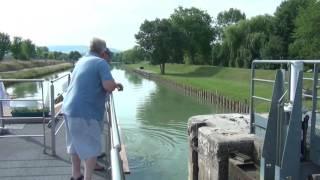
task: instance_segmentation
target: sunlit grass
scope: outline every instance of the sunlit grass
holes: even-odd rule
[[[165,78],[171,79],[184,84],[188,84],[192,86],[200,89],[204,89],[224,95],[229,97],[235,100],[239,100],[243,101],[249,99],[250,91],[250,84],[251,72],[249,69],[231,68],[211,66],[184,65],[176,64],[166,64],[166,74],[162,76]],[[265,90],[271,88],[272,91],[272,86],[264,84],[260,84],[256,86],[256,91],[262,93],[259,95],[266,97],[270,96],[271,93]],[[138,68],[142,66],[147,70],[149,70],[159,74],[160,72],[159,67],[145,64],[133,64],[128,67],[134,68]],[[257,75],[258,77],[262,76],[266,79],[274,79],[274,71],[265,70],[261,70]]]

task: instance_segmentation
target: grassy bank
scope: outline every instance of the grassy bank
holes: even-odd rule
[[[14,71],[31,68],[40,67],[50,66],[59,64],[64,63],[66,63],[62,61],[50,60],[41,60],[23,61],[13,60],[10,60],[6,61],[2,61],[0,64],[0,72],[13,71]]]
[[[232,68],[209,66],[183,65],[176,64],[166,64],[166,74],[162,77],[174,80],[183,84],[188,84],[192,86],[197,88],[209,90],[213,92],[217,91],[221,94],[232,98],[236,100],[245,100],[249,98],[250,86],[251,70],[249,69]],[[260,70],[256,72],[258,77],[263,77],[266,79],[274,79],[275,75],[275,71],[264,70]],[[160,72],[159,67],[150,65],[142,64],[136,64],[132,65],[127,65],[131,68],[138,68],[142,66],[147,70],[149,70],[159,74]],[[264,95],[266,96],[270,95],[270,92],[265,91],[265,88],[270,88],[271,86],[261,84],[257,84],[257,92],[262,93],[259,95]]]
[[[234,100],[239,100],[243,102],[249,102],[250,92],[250,88],[251,70],[249,69],[232,68],[209,66],[183,65],[184,64],[166,64],[166,74],[161,77],[165,78],[170,79],[183,84],[190,85],[196,88],[203,89],[213,92],[217,92],[222,95],[230,98]],[[273,88],[271,84],[256,83],[256,95],[268,98],[271,98],[272,90]],[[267,70],[257,70],[256,74],[258,78],[271,79],[275,79],[275,71]],[[159,66],[154,66],[146,64],[135,64],[127,66],[130,68],[138,68],[142,66],[147,70],[160,74]],[[268,103],[259,102],[256,106],[259,111],[266,111],[268,107]]]
[[[59,64],[48,66],[31,68],[22,70],[7,72],[0,72],[1,79],[2,78],[6,78],[4,79],[11,78],[22,79],[37,78],[37,77],[53,73],[55,72],[64,70],[69,69],[73,66],[72,65],[71,63],[61,63]]]

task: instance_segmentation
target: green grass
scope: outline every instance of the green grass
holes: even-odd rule
[[[239,100],[243,101],[248,99],[250,94],[250,84],[251,72],[249,69],[231,68],[211,66],[183,65],[185,64],[166,64],[166,74],[161,77],[173,80],[180,83],[190,85],[197,88],[201,89],[205,89],[213,92],[217,91],[221,94],[229,97],[235,100]],[[153,71],[158,74],[160,73],[159,67],[146,64],[132,64],[134,65],[127,65],[132,68],[138,68],[142,66],[147,70]],[[257,73],[257,77],[263,77],[266,79],[274,79],[275,75],[275,71],[263,70],[259,70]],[[260,84],[256,86],[256,87],[261,96],[267,96],[271,93],[264,90],[267,88],[272,90],[272,86],[268,85]]]
[[[249,103],[250,92],[251,74],[251,69],[232,68],[211,66],[183,65],[185,64],[166,64],[165,70],[166,74],[161,76],[164,78],[170,79],[183,84],[190,85],[196,88],[203,89],[213,92],[217,92],[222,95],[231,98],[231,99]],[[266,98],[271,99],[273,87],[273,84],[263,83],[256,82],[255,87],[255,95]],[[274,80],[275,78],[276,71],[272,70],[256,70],[256,78],[260,78]],[[130,68],[138,68],[142,66],[147,70],[160,74],[160,67],[142,63],[138,64],[126,65]],[[261,101],[256,101],[255,108],[256,106],[257,111],[268,111],[269,107],[269,103]],[[310,82],[306,82],[304,87],[310,87]]]

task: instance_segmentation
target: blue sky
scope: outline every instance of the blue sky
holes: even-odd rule
[[[1,0],[0,23],[0,32],[7,32],[11,37],[18,36],[31,39],[37,45],[42,45],[46,46],[53,45],[87,45],[92,37],[99,37],[105,39],[108,46],[116,49],[123,50],[129,49],[135,45],[135,40],[134,36],[139,30],[140,25],[145,19],[152,20],[156,18],[168,18],[179,5],[186,8],[195,7],[207,11],[214,19],[219,12],[232,8],[238,8],[249,17],[262,14],[273,14],[277,7],[283,0]]]

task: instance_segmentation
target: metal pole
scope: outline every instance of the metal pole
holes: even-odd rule
[[[46,134],[45,129],[45,115],[44,111],[45,111],[44,107],[45,109],[44,104],[44,93],[43,86],[43,82],[40,82],[41,84],[42,101],[42,107],[43,117],[42,115],[43,119],[43,137],[44,149],[44,153],[46,153],[46,139],[45,132]]]
[[[112,175],[112,179],[117,180],[124,180],[124,176],[123,173],[121,160],[119,156],[119,152],[117,148],[112,148],[110,153],[111,155],[111,165]]]
[[[50,106],[51,110],[51,126],[52,124],[51,129],[51,141],[52,155],[56,156],[55,137],[55,131],[56,127],[55,116],[55,110],[54,106],[55,108],[54,97],[54,87],[53,82],[51,82],[51,86],[50,87],[51,91],[50,95],[51,99],[51,108]]]
[[[5,126],[5,122],[3,118],[3,106],[2,102],[4,102],[0,100],[0,138],[2,134],[3,135],[4,135],[8,133],[8,131],[6,131]]]
[[[0,117],[3,117],[3,105],[1,100],[0,103]],[[4,123],[3,119],[0,119],[0,124],[3,131],[4,128]]]
[[[113,148],[119,148],[120,151],[121,149],[121,143],[120,136],[119,132],[117,119],[116,114],[114,101],[112,93],[111,95],[111,103],[113,116],[112,121],[112,126],[113,142]]]
[[[1,131],[4,131],[4,126],[5,126],[3,118],[2,120],[1,118],[0,120],[0,136],[3,132]],[[0,116],[2,119],[3,116],[3,102],[4,101],[0,100]],[[0,83],[3,83],[2,80]],[[6,98],[4,95],[3,98]],[[7,92],[3,92],[4,94]]]
[[[71,77],[69,72],[68,77],[68,87],[70,83],[71,81]]]
[[[105,140],[106,140],[105,148],[106,160],[106,167],[111,167],[111,161],[110,157],[111,147],[111,123],[110,104],[108,100],[106,103],[106,109],[105,122],[107,127],[105,128],[106,132]],[[108,168],[107,168],[108,170],[110,169]]]
[[[312,104],[311,123],[311,134],[310,153],[310,159],[312,159],[312,161],[319,161],[319,152],[316,148],[317,145],[318,147],[319,140],[319,136],[316,132],[317,128],[316,129],[317,121],[317,112],[316,114],[317,108],[317,98],[318,74],[318,64],[314,64],[313,84],[312,99]]]
[[[303,62],[301,61],[292,61],[291,66],[291,75],[290,75],[291,77],[290,82],[291,80],[290,85],[290,102],[294,103],[295,94],[297,86],[298,79],[299,73],[299,72],[303,70]]]
[[[291,74],[292,68],[291,70],[291,65],[292,64],[288,63],[288,88],[287,86],[288,92],[288,97],[292,96],[291,95],[290,89],[291,85]]]
[[[254,97],[253,99],[254,93],[254,86],[255,70],[255,64],[253,61],[251,69],[251,87],[250,91],[251,89],[250,105],[250,133],[253,134],[255,133],[255,129],[254,125],[255,121],[254,112],[254,107],[253,102],[254,104]]]

